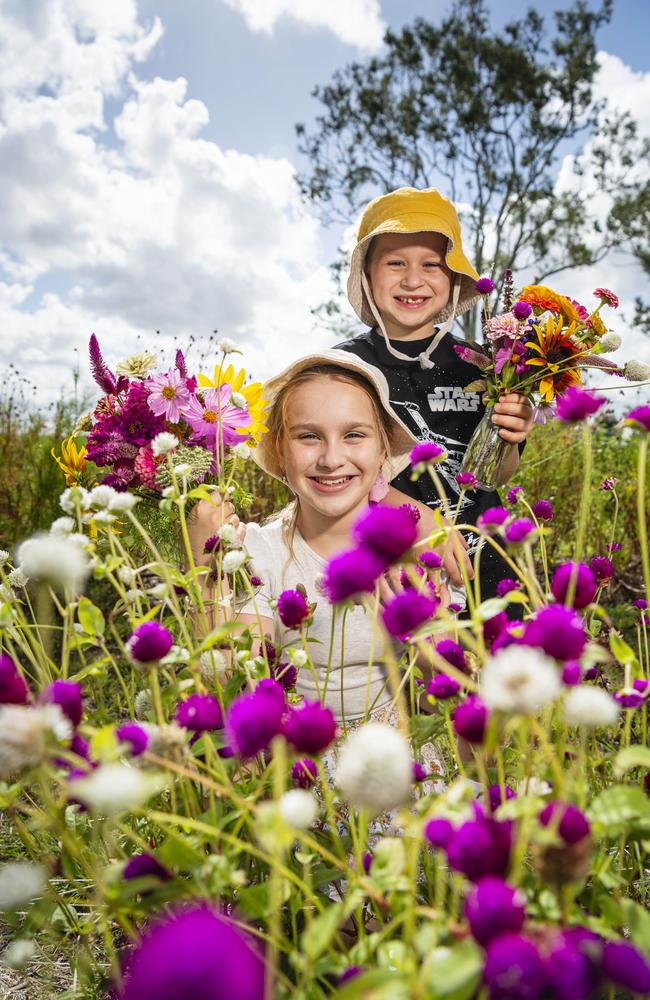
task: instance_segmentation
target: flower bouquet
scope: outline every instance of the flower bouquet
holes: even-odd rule
[[[542,285],[528,285],[514,298],[512,286],[512,274],[508,269],[504,280],[503,312],[490,316],[486,299],[495,287],[490,278],[480,278],[476,290],[485,297],[484,318],[485,345],[457,345],[454,349],[461,359],[477,366],[482,376],[465,387],[465,391],[482,393],[487,406],[485,415],[469,443],[461,472],[474,475],[480,489],[491,490],[497,485],[503,462],[509,446],[499,434],[499,428],[492,423],[493,407],[502,395],[515,392],[523,394],[538,405],[540,415],[545,409],[552,412],[556,399],[582,384],[582,370],[596,368],[636,381],[650,376],[650,367],[631,361],[623,368],[601,356],[620,347],[621,338],[607,328],[600,314],[603,306],[618,307],[618,297],[606,288],[597,288],[594,293],[600,302],[591,313],[578,302]]]

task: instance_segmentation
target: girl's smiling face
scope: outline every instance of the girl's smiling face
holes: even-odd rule
[[[448,304],[451,287],[451,272],[445,263],[447,240],[442,234],[422,232],[411,234],[383,234],[373,239],[366,271],[373,298],[391,339],[415,340],[431,335],[434,317]]]
[[[373,403],[367,392],[358,385],[327,375],[318,375],[297,386],[287,400],[285,426],[278,448],[287,481],[300,502],[300,518],[350,519],[350,523],[367,504],[370,491],[380,471],[386,452]]]

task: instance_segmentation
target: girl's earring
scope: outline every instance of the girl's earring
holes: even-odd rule
[[[388,484],[382,472],[381,469],[369,493],[369,501],[373,503],[380,503],[387,495],[389,488]]]

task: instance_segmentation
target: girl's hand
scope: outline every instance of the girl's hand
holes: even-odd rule
[[[202,500],[193,509],[188,520],[188,532],[194,560],[196,565],[208,565],[211,559],[211,555],[204,552],[205,544],[209,538],[219,533],[224,524],[230,524],[236,531],[240,542],[243,542],[245,534],[245,525],[241,523],[228,496],[223,498],[217,493],[213,493],[211,500]]]
[[[405,589],[401,582],[401,567],[390,567],[378,578],[380,606],[384,607],[398,594],[402,593]]]
[[[519,393],[509,393],[502,396],[495,405],[491,422],[501,428],[499,435],[506,441],[513,444],[518,444],[524,441],[530,432],[534,424],[534,411],[531,403],[525,396]]]

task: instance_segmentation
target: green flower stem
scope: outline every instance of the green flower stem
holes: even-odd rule
[[[577,563],[583,552],[590,502],[592,467],[593,463],[591,427],[586,420],[582,427],[584,458],[583,480],[575,545],[574,550],[574,559]],[[569,587],[569,592],[572,603],[575,592],[575,582],[572,577]],[[573,588],[573,594],[570,593]]]
[[[639,534],[639,541],[645,589],[645,598],[650,606],[650,557],[648,545],[647,518],[645,502],[645,491],[648,444],[648,433],[642,435],[639,448],[638,459],[637,486],[637,511]]]

